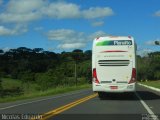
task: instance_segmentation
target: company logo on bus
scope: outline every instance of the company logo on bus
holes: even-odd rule
[[[118,41],[119,40],[115,41],[114,40],[114,45],[132,45],[132,41],[128,40]]]
[[[124,45],[132,45],[132,41],[130,40],[107,40],[105,41],[98,42],[97,41],[96,46],[104,46],[113,45],[117,46]]]

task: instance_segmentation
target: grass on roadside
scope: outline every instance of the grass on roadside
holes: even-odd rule
[[[13,87],[17,87],[21,86],[22,82],[20,80],[8,78],[1,78],[2,80],[2,85],[4,89],[9,89]]]
[[[139,82],[139,83],[153,87],[158,88],[160,89],[160,80],[155,80],[157,81],[145,81]]]
[[[8,96],[9,97],[0,98],[0,103],[8,102],[10,101],[14,101],[26,99],[39,97],[53,95],[57,94],[64,93],[72,91],[79,90],[87,88],[89,88],[92,86],[89,84],[82,84],[84,85],[70,86],[59,86],[55,88],[49,89],[45,91],[38,91],[31,93],[25,94],[18,96],[12,96],[14,97]]]

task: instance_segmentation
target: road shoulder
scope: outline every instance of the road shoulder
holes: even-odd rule
[[[155,91],[160,92],[160,89],[150,86],[139,83],[138,84],[138,85],[143,86],[150,89]]]

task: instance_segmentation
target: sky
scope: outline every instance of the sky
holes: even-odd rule
[[[74,49],[91,50],[92,48],[92,42],[95,37],[110,35],[119,36],[133,36],[138,46],[138,54],[146,54],[147,52],[160,51],[160,46],[153,45],[155,40],[160,40],[160,0],[0,0],[0,49],[3,49],[5,51],[16,48],[20,47],[35,48],[42,48],[45,50],[56,52],[69,51],[73,51]]]

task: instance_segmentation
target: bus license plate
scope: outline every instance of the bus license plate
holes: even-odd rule
[[[110,86],[111,89],[118,89],[118,86]]]

